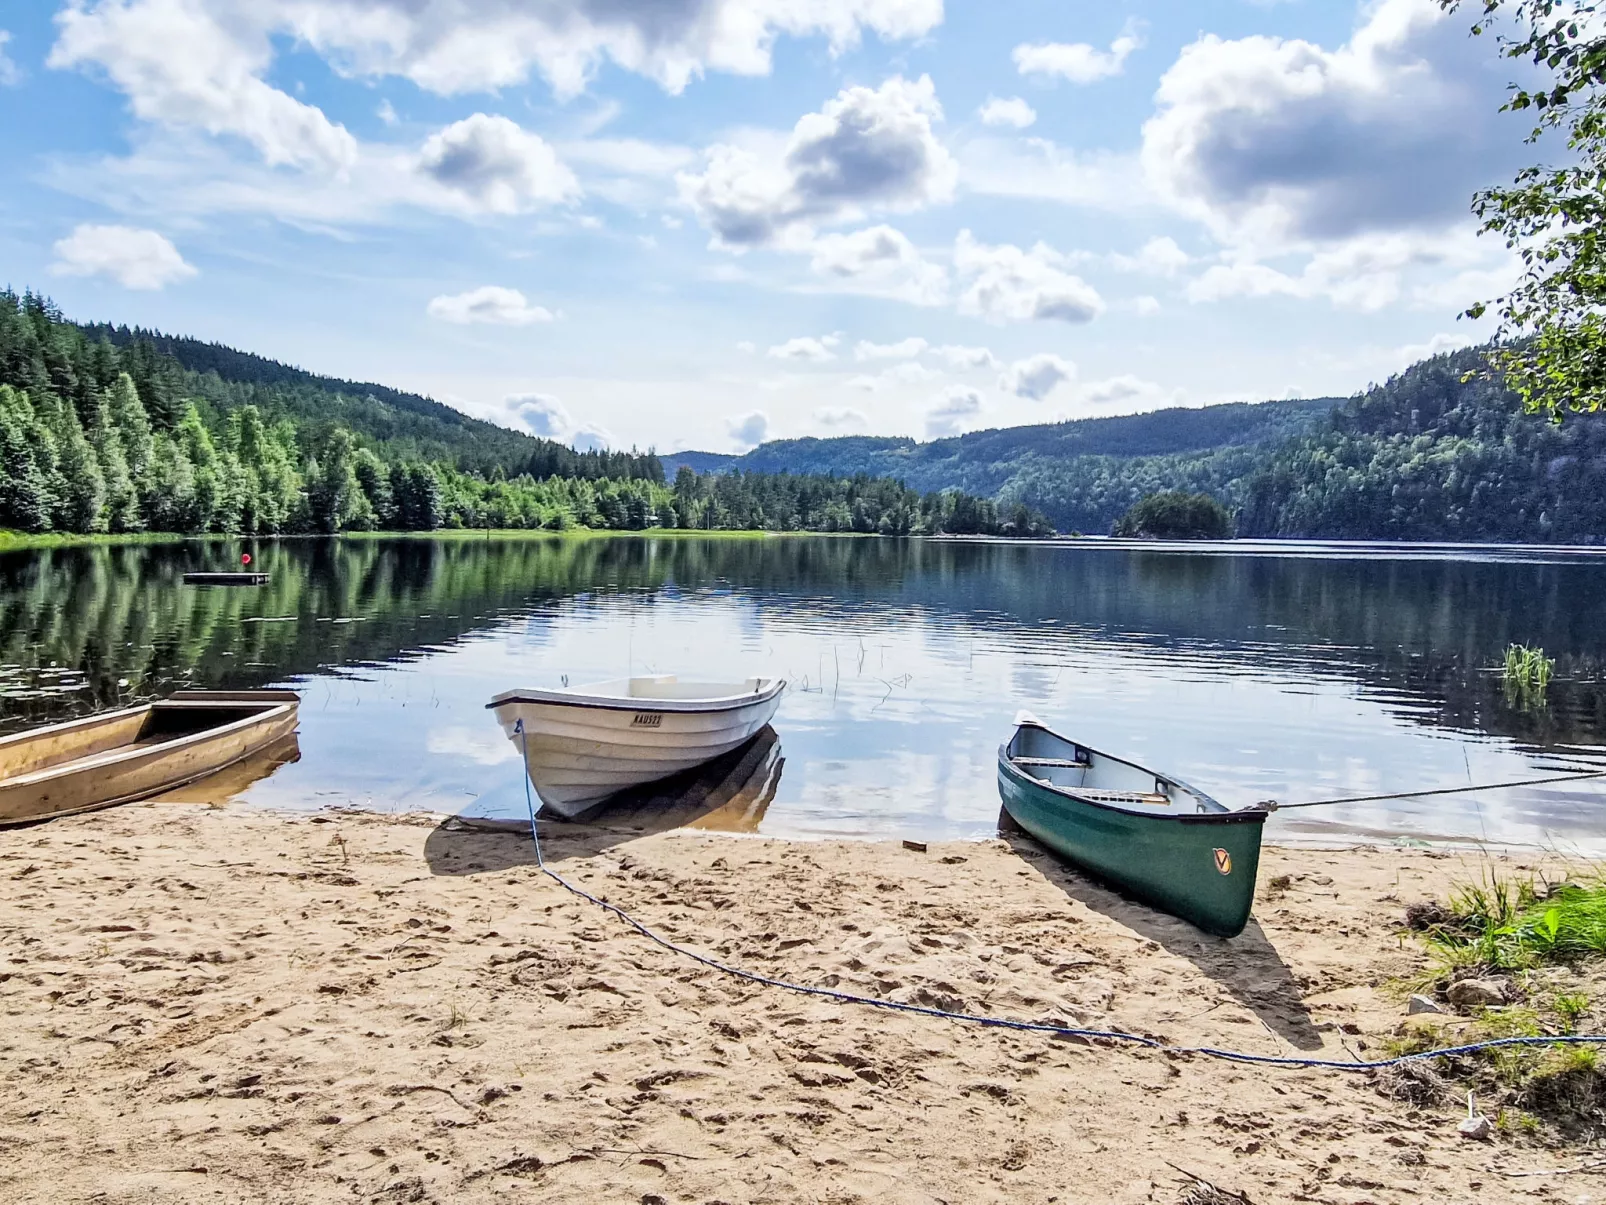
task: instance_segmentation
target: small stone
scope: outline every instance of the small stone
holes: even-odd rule
[[[1465,1118],[1458,1124],[1457,1131],[1459,1135],[1465,1138],[1482,1141],[1487,1140],[1492,1136],[1494,1126],[1488,1117],[1481,1115],[1476,1115]]]
[[[1412,994],[1409,998],[1407,1011],[1408,1015],[1427,1014],[1443,1014],[1446,1010],[1430,997],[1420,994]]]
[[[1458,1008],[1497,1006],[1505,1003],[1505,992],[1503,983],[1493,980],[1465,979],[1452,984],[1448,990],[1447,995],[1451,1004]]]

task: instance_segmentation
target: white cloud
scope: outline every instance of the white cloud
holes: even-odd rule
[[[922,383],[938,378],[939,373],[916,361],[911,360],[894,365],[875,375],[861,375],[850,379],[847,383],[849,387],[870,392],[877,392],[897,386]]]
[[[570,445],[579,451],[602,451],[614,446],[616,441],[613,435],[605,428],[592,424],[582,424],[574,429],[569,438]]]
[[[1192,263],[1192,257],[1169,236],[1157,236],[1149,239],[1134,257],[1117,253],[1110,257],[1112,264],[1118,269],[1165,277],[1172,277]]]
[[[928,438],[939,438],[955,435],[972,426],[981,413],[984,405],[982,395],[974,389],[963,386],[954,386],[932,400],[926,412],[926,431]]]
[[[562,99],[580,92],[604,61],[647,77],[674,93],[706,71],[767,75],[777,35],[825,36],[834,54],[852,48],[866,29],[888,40],[920,37],[942,22],[942,0],[541,0],[466,4],[458,0],[316,0],[77,0],[56,18],[61,34],[50,60],[52,67],[98,67],[131,98],[137,117],[242,136],[253,142],[271,162],[340,167],[350,162],[354,143],[344,128],[264,81],[274,68],[276,43],[313,51],[343,75],[368,79],[397,75],[438,94],[485,92],[522,84],[538,72]]]
[[[905,360],[917,357],[927,350],[928,344],[925,339],[918,337],[910,337],[891,344],[878,344],[868,341],[859,341],[854,347],[854,358],[859,361],[884,359]]]
[[[1102,51],[1087,43],[1061,43],[1021,44],[1013,51],[1013,59],[1020,74],[1042,74],[1058,76],[1076,84],[1088,84],[1121,73],[1127,58],[1144,44],[1134,27],[1130,26],[1112,42],[1108,50]]]
[[[1037,114],[1028,102],[1019,97],[1003,98],[990,96],[978,111],[978,116],[985,125],[1026,129],[1036,122]]]
[[[1044,400],[1062,384],[1074,380],[1077,370],[1075,364],[1056,355],[1045,353],[1012,363],[1000,381],[1001,387],[1014,395],[1036,401]]]
[[[751,341],[744,340],[737,342],[736,349],[745,354],[754,354],[757,350],[756,344]]]
[[[1320,247],[1309,254],[1298,271],[1286,271],[1259,261],[1251,254],[1231,257],[1211,267],[1188,284],[1187,295],[1191,301],[1208,302],[1234,297],[1284,296],[1301,299],[1324,298],[1341,308],[1373,313],[1398,301],[1405,292],[1408,273],[1465,269],[1477,264],[1488,252],[1465,226],[1442,234],[1403,232],[1363,235]],[[1474,291],[1454,294],[1464,300],[1481,295],[1475,286],[1486,283],[1496,284],[1496,293],[1510,284],[1509,274],[1462,273],[1457,279]],[[1445,304],[1445,300],[1430,289],[1419,299],[1428,304]]]
[[[989,136],[969,139],[959,149],[962,174],[968,193],[1050,201],[1128,214],[1138,208],[1155,204],[1135,152],[1080,151],[1064,148],[1047,139],[1036,137],[1003,138]]]
[[[529,304],[523,293],[517,290],[498,286],[483,286],[461,294],[437,296],[428,303],[427,311],[430,316],[453,324],[527,325],[552,321],[557,316],[542,306]]]
[[[948,296],[948,274],[942,266],[929,262],[905,235],[890,226],[880,225],[846,234],[832,233],[818,236],[807,246],[811,256],[811,269],[844,291],[884,297],[924,306],[945,304]]]
[[[68,236],[53,244],[54,260],[50,269],[60,275],[83,276],[107,275],[127,289],[158,290],[169,284],[198,274],[168,239],[155,231],[119,225],[80,224]]]
[[[344,127],[329,120],[320,109],[297,100],[263,81],[275,54],[267,25],[240,12],[231,20],[226,7],[166,0],[134,0],[128,3],[103,2],[93,6],[71,5],[56,15],[59,36],[46,61],[53,68],[98,68],[128,97],[134,114],[142,120],[180,127],[197,127],[213,135],[233,135],[251,143],[268,164],[331,171],[349,168],[357,157],[357,141]]]
[[[703,172],[678,175],[681,194],[713,233],[715,245],[736,249],[804,238],[817,225],[853,220],[869,209],[911,210],[952,197],[957,177],[956,165],[931,128],[942,113],[929,75],[913,81],[893,76],[876,89],[850,86],[816,112],[799,119],[779,160],[756,151],[722,143],[709,149]]]
[[[868,417],[861,411],[847,407],[823,407],[814,411],[813,416],[818,426],[832,432],[840,432],[848,430],[862,430],[868,427],[869,423]]]
[[[1225,242],[1263,247],[1338,240],[1383,231],[1438,228],[1466,220],[1469,199],[1476,187],[1506,177],[1525,155],[1520,143],[1527,126],[1499,113],[1511,69],[1488,38],[1471,38],[1461,17],[1447,18],[1435,0],[1376,0],[1350,41],[1331,51],[1305,40],[1258,36],[1229,40],[1208,34],[1184,49],[1159,82],[1156,114],[1144,125],[1142,157],[1151,182],[1173,205],[1204,222]]]
[[[385,124],[389,126],[397,124],[400,119],[389,99],[383,98],[376,110],[376,116]]]
[[[423,144],[418,165],[424,174],[463,200],[469,210],[508,215],[525,212],[538,206],[572,200],[580,194],[579,183],[548,143],[505,117],[476,113],[435,133]]]
[[[1162,306],[1159,300],[1151,295],[1139,295],[1131,300],[1130,305],[1134,313],[1141,317],[1150,317],[1161,312]]]
[[[988,348],[957,345],[943,345],[931,349],[932,353],[942,358],[955,370],[970,370],[996,367],[997,361],[992,352]]]
[[[1153,382],[1147,381],[1130,374],[1124,374],[1100,381],[1086,383],[1077,387],[1075,394],[1077,402],[1106,407],[1119,405],[1131,410],[1152,408],[1164,402],[1177,400],[1177,396]]]
[[[0,86],[15,86],[21,83],[22,77],[22,71],[6,52],[6,47],[12,36],[9,31],[0,30]]]
[[[742,451],[747,451],[764,442],[768,434],[769,420],[763,412],[755,411],[727,420],[727,429],[732,439]]]
[[[962,230],[955,243],[954,260],[957,273],[968,282],[959,299],[960,312],[980,316],[994,321],[1052,319],[1073,323],[1087,323],[1103,312],[1104,303],[1094,288],[1082,279],[1063,270],[1068,259],[1043,242],[1026,251],[1009,244],[991,246],[978,242],[968,230]]]
[[[819,338],[807,336],[796,337],[782,343],[770,347],[767,352],[768,356],[779,359],[813,362],[826,362],[836,358],[832,350],[839,342],[838,336],[828,335]]]
[[[534,435],[555,440],[565,440],[573,425],[573,419],[569,412],[558,399],[550,395],[538,393],[511,394],[504,399],[504,405],[524,428]]]

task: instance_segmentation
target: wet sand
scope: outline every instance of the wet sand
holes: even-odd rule
[[[1601,1176],[1510,1176],[1577,1160],[1502,1136],[1488,1145],[1456,1138],[1454,1108],[1416,1112],[1379,1094],[1366,1076],[1246,1067],[842,1005],[739,981],[667,952],[537,873],[527,835],[477,831],[432,817],[296,816],[168,803],[128,807],[0,833],[0,1197],[7,1202],[1066,1202],[1177,1202],[1193,1174],[1256,1202],[1603,1201]],[[679,941],[762,973],[933,1006],[1136,1032],[1263,1053],[1377,1056],[1404,1014],[1400,981],[1425,965],[1419,948],[1394,936],[1403,907],[1478,869],[1472,858],[1398,849],[1268,850],[1255,919],[1240,938],[1221,942],[1080,880],[1025,840],[932,846],[924,853],[876,843],[791,843],[690,833],[641,837],[555,825],[548,840],[553,868]]]

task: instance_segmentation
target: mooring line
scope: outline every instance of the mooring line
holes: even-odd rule
[[[1406,1054],[1377,1061],[1320,1059],[1258,1054],[1204,1046],[1181,1046],[1153,1037],[1119,1031],[1063,1026],[951,1011],[795,983],[729,965],[664,937],[622,909],[569,882],[546,865],[538,833],[533,795],[528,772],[527,735],[521,718],[514,727],[521,739],[527,808],[538,869],[574,895],[613,914],[656,945],[719,972],[749,982],[833,1001],[997,1028],[1045,1034],[1058,1038],[1125,1043],[1173,1055],[1198,1055],[1221,1060],[1260,1065],[1313,1068],[1352,1072],[1369,1072],[1417,1061],[1507,1047],[1553,1045],[1606,1045],[1606,1034],[1502,1038]]]

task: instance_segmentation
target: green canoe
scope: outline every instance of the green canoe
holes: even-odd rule
[[[1036,840],[1092,875],[1148,904],[1182,918],[1212,934],[1227,937],[1239,934],[1249,919],[1267,810],[1262,805],[1235,811],[1178,780],[1075,743],[1043,727],[1034,717],[1022,712],[1013,738],[998,751],[998,779],[1003,805],[1010,817]]]

